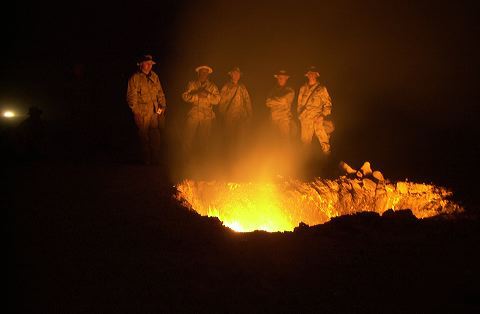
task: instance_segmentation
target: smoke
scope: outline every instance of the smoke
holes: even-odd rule
[[[217,119],[210,137],[204,141],[197,139],[193,149],[187,153],[178,144],[176,148],[170,149],[170,172],[176,182],[186,178],[204,180],[247,181],[251,180],[260,181],[268,181],[277,176],[290,176],[299,177],[304,175],[304,163],[308,158],[298,138],[294,140],[286,140],[281,138],[274,128],[267,116],[265,116],[254,120],[241,136],[235,140],[225,133],[224,129]],[[183,138],[181,132],[175,142],[181,144]]]
[[[249,134],[249,143],[233,158],[222,150],[226,144],[216,138],[209,139],[213,147],[203,163],[187,165],[184,158],[172,152],[170,157],[172,172],[185,176],[200,173],[213,173],[217,176],[239,176],[248,173],[308,173],[308,167],[301,161],[309,158],[296,146],[285,149],[282,144],[275,145],[268,131],[268,111],[265,105],[266,94],[274,83],[272,74],[279,69],[287,69],[292,75],[289,83],[297,92],[304,79],[304,68],[316,64],[333,100],[333,118],[337,128],[332,137],[333,154],[340,159],[357,164],[369,159],[388,173],[405,177],[423,171],[418,160],[431,161],[431,150],[441,146],[436,137],[428,138],[429,148],[412,152],[412,147],[424,147],[426,141],[421,138],[446,125],[461,135],[463,117],[469,112],[470,86],[464,84],[468,78],[463,56],[469,55],[468,38],[463,34],[473,20],[458,5],[453,12],[447,7],[418,3],[413,10],[409,5],[400,3],[393,5],[370,1],[359,3],[352,1],[339,1],[334,4],[317,1],[301,1],[292,4],[281,1],[243,1],[232,6],[229,2],[212,0],[186,4],[177,11],[175,22],[170,25],[171,34],[153,53],[162,54],[158,69],[166,91],[169,104],[169,135],[172,151],[177,151],[182,139],[182,129],[189,106],[182,101],[180,96],[188,81],[194,78],[194,68],[200,64],[208,64],[215,69],[211,79],[220,87],[228,80],[227,73],[232,66],[240,66],[244,74],[242,78],[252,97],[255,120]],[[152,29],[151,38],[156,38]]]

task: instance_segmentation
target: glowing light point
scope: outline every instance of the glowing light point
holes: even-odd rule
[[[11,118],[15,117],[15,113],[12,111],[4,111],[2,115],[3,115],[3,117],[7,118]]]

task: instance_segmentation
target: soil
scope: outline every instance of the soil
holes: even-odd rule
[[[125,163],[39,163],[13,163],[7,171],[7,218],[5,226],[9,249],[10,303],[14,311],[21,313],[192,312],[309,312],[325,313],[380,312],[398,313],[443,311],[452,312],[476,312],[480,309],[479,276],[480,255],[478,251],[480,236],[478,219],[467,211],[465,215],[417,220],[407,211],[380,215],[369,213],[337,218],[326,224],[313,227],[301,226],[291,233],[236,233],[222,226],[218,219],[202,217],[178,204],[172,197],[174,192],[173,184],[159,168]]]

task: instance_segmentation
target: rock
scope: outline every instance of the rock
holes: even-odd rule
[[[396,185],[396,189],[399,193],[404,194],[406,194],[408,191],[408,186],[406,182],[397,182]]]
[[[310,228],[309,225],[305,224],[304,222],[300,222],[298,226],[294,228],[294,232],[303,232],[309,229]]]
[[[367,190],[372,194],[374,194],[375,190],[376,190],[377,184],[373,181],[370,179],[366,178],[362,180],[363,182],[363,187]]]
[[[418,218],[415,217],[410,209],[405,209],[394,211],[393,209],[389,209],[382,214],[382,218],[399,220],[400,221],[414,221]]]
[[[372,174],[372,175],[378,182],[382,182],[385,181],[383,174],[379,171],[374,171]]]
[[[364,161],[364,163],[360,169],[361,173],[362,171],[363,176],[370,176],[372,173],[371,165],[370,164],[367,160],[365,163]]]
[[[339,164],[339,168],[345,172],[347,174],[356,174],[357,172],[357,170],[356,170],[351,167],[346,163],[342,161]]]

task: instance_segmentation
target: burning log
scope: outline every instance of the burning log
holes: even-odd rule
[[[305,182],[297,179],[280,177],[268,182],[255,182],[235,183],[212,181],[200,181],[186,180],[177,185],[177,198],[201,215],[218,217],[224,225],[238,231],[246,231],[263,230],[271,232],[280,231],[291,231],[302,222],[308,225],[322,224],[334,217],[368,211],[372,211],[381,214],[388,209],[398,210],[410,209],[417,218],[431,217],[436,215],[457,213],[464,209],[449,199],[452,193],[445,188],[432,185],[409,182],[390,182],[385,180],[381,172],[372,170],[370,164],[366,162],[358,171],[344,163],[339,164],[345,170],[345,174],[334,180],[317,178],[310,182]]]

